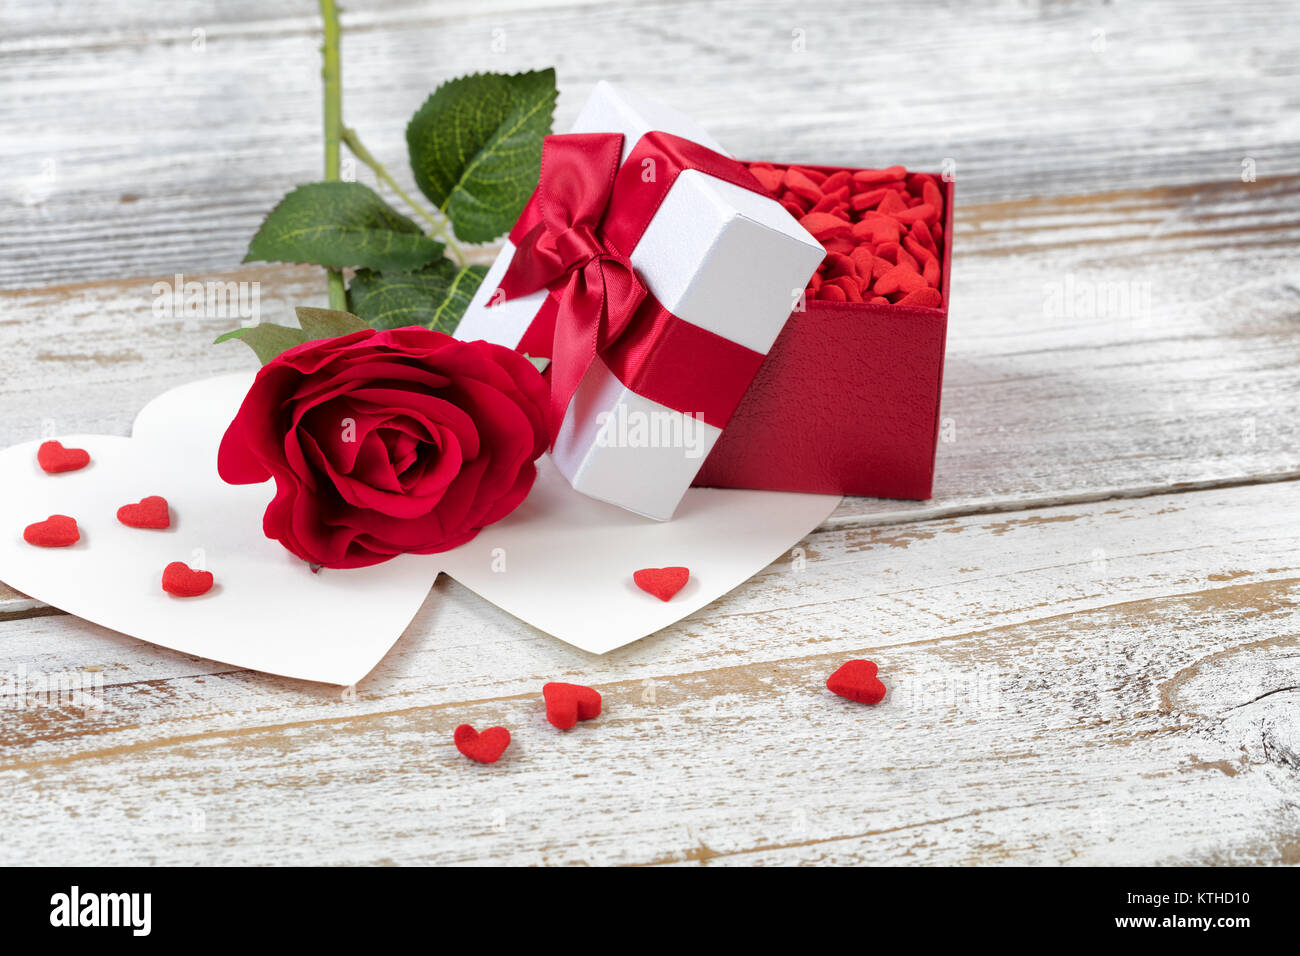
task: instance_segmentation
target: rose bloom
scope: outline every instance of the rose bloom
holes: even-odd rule
[[[547,446],[548,385],[527,358],[507,348],[480,341],[466,342],[421,327],[383,331],[364,330],[336,338],[308,342],[284,352],[261,369],[221,442],[217,464],[222,479],[235,485],[275,479],[277,493],[264,514],[263,532],[306,561],[333,569],[374,565],[400,554],[446,551],[472,539],[480,529],[506,516],[524,500],[536,477],[535,460]]]

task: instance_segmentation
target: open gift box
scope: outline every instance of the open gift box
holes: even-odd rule
[[[822,301],[829,297],[864,299],[846,276],[831,276],[827,264],[848,262],[849,236],[823,234],[869,227],[847,221],[884,215],[873,209],[849,214],[830,197],[816,207],[845,215],[843,224],[791,201],[737,161],[686,116],[600,83],[568,136],[549,137],[544,149],[540,185],[465,313],[457,337],[481,338],[551,360],[555,463],[576,490],[650,517],[667,520],[690,485],[924,498],[930,493],[937,431],[951,252],[951,184],[921,173],[872,183],[869,192],[895,193],[880,203],[915,233],[920,216],[929,217],[942,246],[921,226],[928,248],[924,282],[918,262],[896,242],[876,269],[916,266],[908,281],[929,287],[912,294],[887,277],[861,279],[872,301]],[[907,191],[921,178],[943,193],[942,213]],[[804,177],[850,179],[854,172],[801,166]]]
[[[696,478],[695,485],[914,499],[927,499],[931,494],[940,421],[940,397],[944,363],[953,233],[953,183],[938,174],[928,174],[943,195],[942,240],[938,247],[941,301],[936,307],[807,299],[804,308],[794,310]],[[845,167],[801,166],[832,175]]]

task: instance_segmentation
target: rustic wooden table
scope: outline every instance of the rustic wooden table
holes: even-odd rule
[[[742,157],[929,168],[955,161],[958,207],[943,433],[935,498],[924,503],[850,499],[802,545],[807,567],[783,560],[683,623],[605,657],[588,656],[523,625],[443,577],[394,650],[352,695],[175,654],[102,629],[1,588],[0,863],[1300,863],[1300,254],[1300,32],[1291,3],[1049,3],[854,5],[769,3],[357,2],[344,14],[345,115],[376,153],[402,168],[404,119],[445,76],[556,64],[562,88],[556,128],[564,128],[595,81],[605,76],[687,109]],[[237,265],[261,216],[291,184],[319,177],[318,19],[312,2],[5,5],[0,38],[1,447],[55,429],[122,433],[149,397],[199,376],[251,367],[242,347],[209,345],[228,319],[155,317],[152,284],[175,275],[259,282],[264,317],[325,299],[318,269]],[[551,678],[594,683],[606,697],[606,716],[565,736],[546,727],[538,691]],[[102,708],[22,703],[13,675],[102,673]],[[892,694],[872,710],[827,695],[824,676],[855,655],[878,660]],[[472,765],[453,750],[450,731],[460,722],[509,725],[517,741],[499,765]]]

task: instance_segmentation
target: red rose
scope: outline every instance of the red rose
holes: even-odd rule
[[[264,514],[264,533],[306,561],[332,568],[366,567],[402,554],[446,551],[473,538],[481,528],[506,516],[524,500],[536,476],[534,461],[547,446],[548,386],[530,362],[512,350],[480,341],[464,342],[422,327],[381,331],[366,330],[336,338],[308,342],[284,352],[261,369],[221,443],[217,464],[222,479],[235,485],[275,479],[277,493]]]

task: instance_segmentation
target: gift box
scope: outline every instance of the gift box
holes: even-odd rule
[[[551,360],[554,463],[576,490],[652,518],[667,520],[719,440],[826,250],[738,161],[686,115],[600,82],[568,135],[547,137],[539,186],[465,313],[455,335],[463,339],[483,339]],[[724,470],[723,481],[754,478],[752,470]]]
[[[695,481],[699,485],[914,499],[930,498],[940,426],[940,396],[944,363],[952,251],[954,183],[937,173],[908,174],[929,178],[942,197],[942,239],[936,246],[941,274],[938,290],[941,301],[932,307],[868,301],[828,301],[809,296],[805,307],[791,316]],[[833,176],[842,167],[798,167]]]

